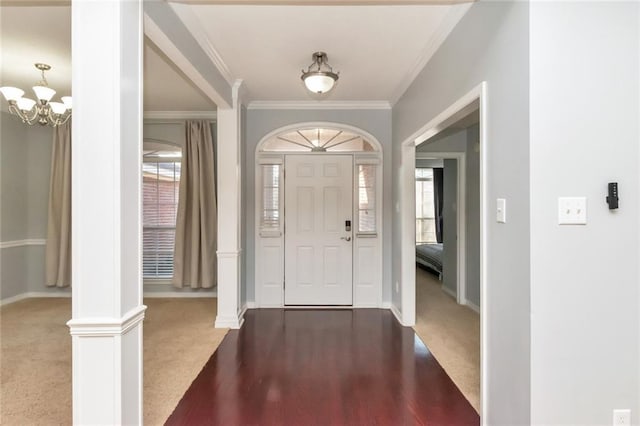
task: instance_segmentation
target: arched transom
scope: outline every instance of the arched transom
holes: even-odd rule
[[[319,127],[303,128],[285,132],[275,135],[263,143],[261,151],[282,152],[292,151],[299,152],[369,152],[376,151],[373,145],[362,136],[347,130],[333,128]]]

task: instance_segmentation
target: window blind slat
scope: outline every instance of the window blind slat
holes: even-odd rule
[[[143,276],[147,278],[171,278],[173,274],[173,257],[175,241],[175,227],[177,211],[179,184],[181,165],[179,161],[150,162],[143,162]]]

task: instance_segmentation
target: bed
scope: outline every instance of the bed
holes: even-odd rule
[[[438,274],[440,281],[442,278],[442,261],[443,243],[438,243],[436,244],[422,244],[416,245],[416,262],[430,269]]]

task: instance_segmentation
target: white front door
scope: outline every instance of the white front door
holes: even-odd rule
[[[346,229],[346,223],[352,223],[353,169],[351,155],[287,155],[285,162],[285,305],[352,305],[352,231]]]

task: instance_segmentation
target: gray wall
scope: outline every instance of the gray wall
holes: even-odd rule
[[[146,140],[154,140],[170,142],[179,146],[184,146],[185,140],[185,129],[184,120],[145,120],[143,128],[143,138]],[[167,293],[173,293],[177,295],[185,293],[211,293],[216,291],[216,288],[208,289],[176,288],[169,282],[147,280],[144,284],[144,292],[147,294],[160,292]],[[216,143],[216,134],[215,124],[212,122],[212,135],[215,146]]]
[[[633,425],[640,422],[640,382],[639,253],[640,184],[639,149],[640,3],[634,2],[531,2],[531,305],[532,325],[531,390],[532,424],[549,425],[571,424],[590,425],[611,424],[613,408],[631,408]],[[588,225],[584,226],[558,226],[557,199],[561,196],[586,196]],[[619,182],[620,208],[610,212],[605,203],[607,182]],[[514,161],[514,169],[522,165]]]
[[[457,160],[452,160],[448,159],[444,160],[443,181],[443,274],[442,285],[450,291],[455,294],[457,293],[457,269],[458,265],[457,252],[457,237],[458,233],[457,220],[457,179],[458,167]]]
[[[23,124],[15,117],[5,112],[1,112],[0,169],[0,209],[0,242],[26,240],[46,240],[47,218],[52,131],[50,127],[30,126]],[[70,290],[45,287],[45,246],[39,244],[1,249],[0,260],[1,264],[0,299],[4,299],[29,292],[64,294]]]
[[[243,176],[247,198],[246,203],[247,216],[244,220],[246,256],[247,297],[249,301],[255,301],[255,240],[255,225],[254,221],[255,201],[255,149],[260,140],[270,132],[284,126],[306,122],[331,122],[351,125],[362,129],[372,134],[382,144],[383,150],[383,278],[383,301],[390,302],[391,288],[391,259],[392,255],[391,246],[392,209],[391,178],[391,110],[271,110],[249,109],[247,115],[246,161]]]
[[[486,401],[485,423],[493,425],[529,424],[530,418],[530,304],[529,159],[529,4],[525,2],[497,2],[479,1],[472,6],[393,109],[394,171],[401,171],[401,144],[427,123],[483,81],[488,82],[487,117],[488,200],[505,197],[508,201],[509,220],[505,225],[489,220],[487,224],[488,251],[491,255],[487,260],[487,304],[484,308],[490,332],[485,338],[488,370],[484,372],[489,397]],[[396,226],[394,231],[393,253],[401,253],[400,234]],[[399,172],[394,172],[395,204],[399,203],[400,185]],[[394,262],[393,280],[402,281],[399,262]],[[393,293],[393,303],[400,307],[401,293]],[[400,223],[400,215],[394,212],[394,223]]]

